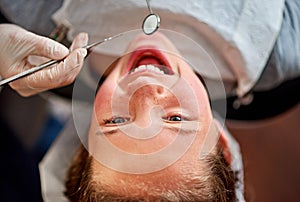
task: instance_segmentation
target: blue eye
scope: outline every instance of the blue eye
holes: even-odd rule
[[[118,124],[126,122],[126,119],[122,117],[115,117],[117,118],[113,118],[111,122],[115,124]]]
[[[114,124],[116,125],[125,123],[129,121],[130,119],[131,118],[123,117],[113,117],[113,118],[106,120],[104,120],[104,123],[107,124]]]

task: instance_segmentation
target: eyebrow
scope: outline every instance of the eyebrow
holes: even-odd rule
[[[198,132],[198,130],[196,129],[183,128],[171,126],[164,126],[165,129],[175,132],[179,134],[180,133],[182,135],[190,135]],[[116,128],[112,129],[103,131],[98,130],[96,133],[97,136],[97,134],[102,135],[110,135],[117,134],[115,133],[122,131],[118,128]]]

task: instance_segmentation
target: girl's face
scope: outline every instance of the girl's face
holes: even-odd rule
[[[154,183],[156,188],[177,189],[184,180],[185,176],[200,173],[204,165],[199,159],[200,154],[205,142],[210,139],[215,140],[216,136],[206,134],[219,133],[214,130],[208,95],[203,85],[191,68],[181,57],[175,46],[163,35],[158,32],[150,36],[138,35],[130,44],[125,55],[117,61],[114,68],[100,88],[96,96],[88,143],[89,151],[94,158],[92,169],[96,179],[113,188],[115,192],[128,194],[124,192],[136,193],[140,191],[142,183],[144,188],[149,191]],[[124,184],[130,184],[129,188],[124,189]]]

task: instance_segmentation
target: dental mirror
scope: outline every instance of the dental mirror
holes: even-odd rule
[[[146,16],[143,22],[142,27],[143,31],[146,35],[150,35],[157,31],[160,25],[160,17],[156,14],[153,13],[149,3],[149,0],[146,0],[148,9],[150,13],[150,14]]]

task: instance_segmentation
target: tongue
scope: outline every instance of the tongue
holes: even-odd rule
[[[157,58],[151,57],[143,57],[142,59],[138,61],[137,66],[144,65],[153,64],[153,65],[157,64],[158,65],[160,64],[159,60],[155,59]]]

